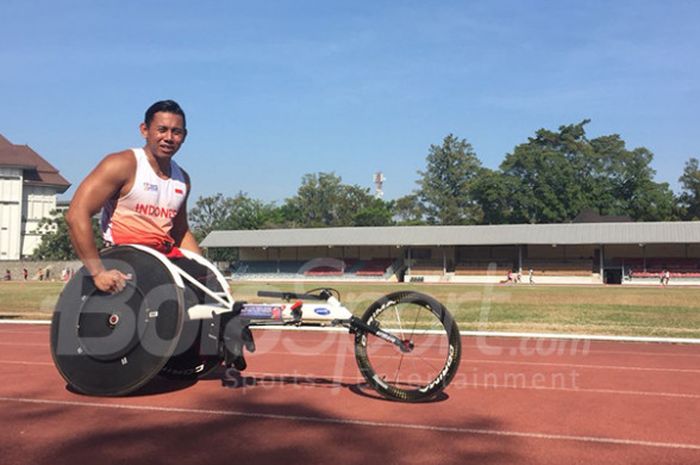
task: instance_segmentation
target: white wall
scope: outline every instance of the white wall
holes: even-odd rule
[[[0,260],[18,260],[22,257],[31,255],[41,241],[41,236],[38,225],[41,220],[51,216],[51,212],[56,209],[56,189],[50,187],[25,185],[21,169],[15,168],[0,167]]]
[[[41,233],[38,229],[39,222],[43,219],[51,216],[51,212],[56,209],[56,191],[48,187],[32,186],[25,186],[23,196],[24,198],[22,218],[23,216],[23,229],[22,256],[28,256],[32,254],[41,241]]]
[[[0,260],[14,260],[19,259],[21,247],[21,222],[22,200],[22,187],[23,181],[21,169],[0,167]]]

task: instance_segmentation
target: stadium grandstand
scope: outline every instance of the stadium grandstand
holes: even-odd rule
[[[518,280],[546,284],[659,284],[661,275],[668,272],[670,285],[700,285],[700,222],[602,222],[590,223],[453,226],[412,226],[212,231],[201,244],[207,248],[234,248],[238,250],[238,261],[228,265],[228,270],[235,279],[294,280],[331,280],[335,279],[459,283],[496,283]]]

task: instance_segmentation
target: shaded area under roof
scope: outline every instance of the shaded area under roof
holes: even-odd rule
[[[700,222],[686,222],[609,223],[490,225],[466,226],[413,226],[292,229],[213,231],[202,242],[202,247],[299,247],[322,246],[447,246],[464,245],[559,244],[563,245],[590,244],[700,243]]]

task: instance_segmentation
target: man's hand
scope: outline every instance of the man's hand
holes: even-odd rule
[[[117,293],[122,291],[126,285],[126,281],[133,277],[129,274],[124,274],[117,270],[113,269],[99,272],[92,277],[96,288],[103,292],[110,293]]]

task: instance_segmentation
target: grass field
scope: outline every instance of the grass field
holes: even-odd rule
[[[339,290],[344,304],[359,316],[369,304],[382,295],[402,289],[410,289],[430,294],[448,307],[456,317],[462,330],[586,333],[590,334],[700,338],[700,288],[679,287],[675,288],[611,286],[488,286],[484,285],[434,284],[302,283],[255,283],[243,281],[231,284],[236,300],[261,301],[256,295],[257,290],[279,290],[300,292],[324,285]],[[49,319],[63,284],[50,282],[0,282],[0,318],[21,319]]]

